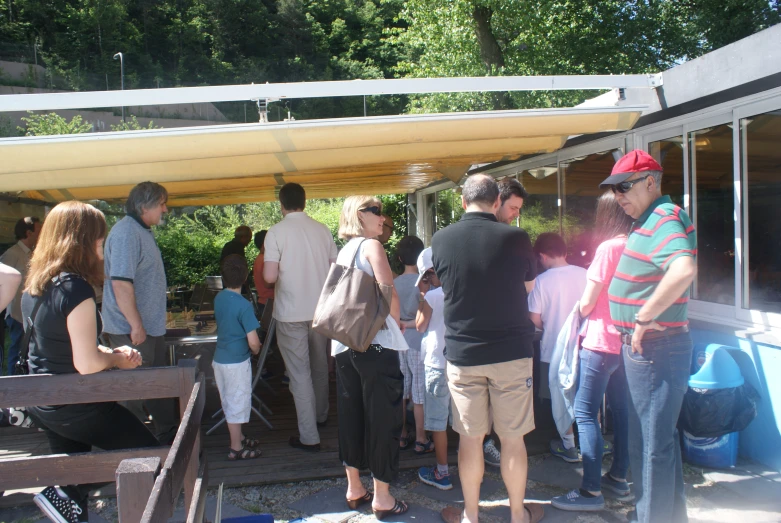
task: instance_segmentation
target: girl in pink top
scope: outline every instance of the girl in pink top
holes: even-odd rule
[[[626,479],[629,464],[627,434],[627,388],[621,353],[620,335],[613,325],[610,315],[607,291],[626,243],[632,220],[618,204],[613,193],[608,191],[598,199],[594,243],[599,245],[587,274],[588,281],[580,302],[580,312],[586,323],[586,333],[580,353],[579,385],[574,407],[577,422],[584,472],[581,488],[552,499],[552,505],[560,509],[574,511],[599,510],[604,508],[603,488],[621,496],[628,496],[630,492]],[[613,463],[609,472],[601,477],[601,467],[604,444],[598,418],[599,409],[606,391],[614,422],[614,444]]]

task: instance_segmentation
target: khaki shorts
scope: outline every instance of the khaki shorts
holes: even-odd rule
[[[458,367],[448,362],[447,367],[448,382],[452,400],[453,428],[457,433],[467,436],[483,436],[490,432],[493,418],[493,428],[499,437],[521,437],[534,429],[532,368],[533,363],[531,357],[517,360],[487,365]]]

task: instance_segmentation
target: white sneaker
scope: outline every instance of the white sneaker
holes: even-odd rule
[[[486,464],[497,467],[500,466],[501,454],[499,450],[496,446],[492,438],[489,438],[483,445],[484,456],[484,460]]]

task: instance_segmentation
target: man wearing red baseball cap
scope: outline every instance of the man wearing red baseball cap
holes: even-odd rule
[[[600,188],[610,188],[626,213],[636,219],[608,291],[612,321],[622,334],[622,352],[629,392],[629,450],[636,502],[636,521],[643,523],[669,522],[678,523],[687,521],[680,446],[676,426],[684,395],[687,389],[693,344],[688,329],[687,308],[690,286],[697,272],[695,230],[687,213],[661,193],[662,167],[646,151],[634,150],[622,157],[615,165],[610,176],[600,184]]]

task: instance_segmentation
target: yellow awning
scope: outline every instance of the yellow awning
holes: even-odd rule
[[[358,194],[409,193],[445,177],[457,182],[472,164],[512,159],[525,154],[552,152],[562,147],[568,136],[630,129],[640,116],[641,107],[607,107],[393,116],[247,124],[41,137],[20,137],[0,140],[0,192],[55,202],[72,199],[123,202],[132,186],[147,179],[161,183],[169,190],[171,206],[239,203],[274,200],[277,188],[287,182],[298,182],[306,188],[308,199]]]

